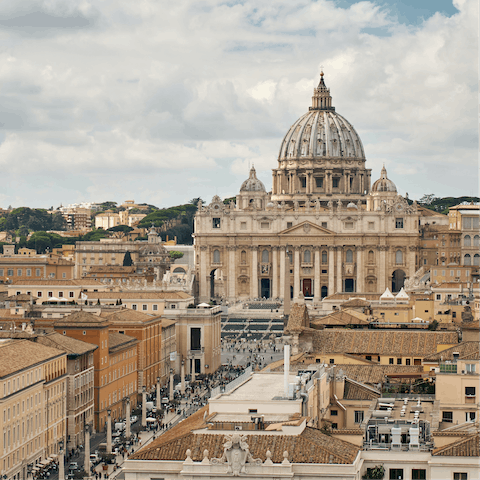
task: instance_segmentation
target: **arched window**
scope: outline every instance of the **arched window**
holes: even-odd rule
[[[368,253],[368,263],[370,264],[374,264],[374,251],[372,250],[371,249]]]
[[[213,253],[213,263],[220,263],[220,252],[217,248]]]
[[[473,265],[478,266],[480,265],[480,256],[479,254],[475,254],[474,256]]]
[[[269,261],[269,254],[268,250],[264,249],[262,252],[262,254],[261,259],[262,263],[268,263]]]
[[[473,245],[476,246],[480,246],[480,237],[479,235],[475,235],[473,239]]]
[[[241,262],[242,264],[246,264],[246,251],[242,250],[244,251],[241,251]]]
[[[322,264],[326,264],[328,261],[327,251],[322,251],[321,260]]]
[[[471,246],[471,237],[469,235],[465,235],[464,240],[464,246]]]
[[[470,254],[466,254],[464,257],[464,265],[466,266],[470,266],[471,264],[471,258]]]
[[[307,263],[311,263],[311,254],[310,250],[305,250],[304,253],[304,262]]]
[[[397,250],[395,254],[395,263],[398,264],[403,264],[403,252],[401,250]]]
[[[346,263],[353,263],[353,254],[352,250],[348,249],[346,252]]]

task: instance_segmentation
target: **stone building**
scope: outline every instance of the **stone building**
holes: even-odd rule
[[[361,140],[352,125],[334,110],[329,90],[325,85],[322,73],[319,86],[315,89],[310,110],[291,126],[281,144],[277,168],[273,168],[272,191],[268,193],[252,167],[249,177],[242,185],[234,203],[226,204],[216,195],[207,207],[200,203],[195,220],[195,254],[199,301],[207,301],[213,298],[224,298],[230,301],[259,297],[284,298],[287,291],[296,300],[300,293],[317,301],[336,292],[383,292],[387,287],[396,293],[403,287],[406,278],[413,277],[420,264],[419,259],[421,212],[417,206],[398,194],[395,184],[390,180],[384,166],[378,180],[371,185],[371,170],[366,167],[366,159]]]

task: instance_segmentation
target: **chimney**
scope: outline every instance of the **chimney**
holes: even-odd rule
[[[285,345],[284,348],[284,396],[288,398],[289,388],[289,379],[288,379],[290,367],[290,345]]]

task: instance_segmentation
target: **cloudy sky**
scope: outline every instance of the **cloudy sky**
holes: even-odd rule
[[[236,194],[252,162],[267,188],[271,190],[271,169],[276,167],[280,142],[291,124],[308,109],[322,64],[336,110],[353,124],[363,141],[373,181],[378,178],[383,162],[400,192],[418,200],[425,192],[447,197],[478,194],[477,90],[478,86],[478,16],[476,0],[381,0],[369,1],[331,0],[176,0],[1,0],[0,5],[0,161],[2,180],[0,206],[55,207],[75,202],[133,199],[163,207],[184,203],[199,196],[208,201],[216,194],[225,197]]]

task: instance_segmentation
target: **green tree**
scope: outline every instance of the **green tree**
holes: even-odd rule
[[[110,228],[106,231],[114,232],[118,232],[120,231],[126,233],[130,232],[134,229],[133,228],[127,225],[125,225],[121,224]]]
[[[124,256],[123,262],[123,266],[132,266],[133,264],[133,263],[130,252],[128,251],[127,251]]]
[[[169,254],[170,257],[175,260],[183,257],[184,255],[184,253],[183,252],[175,251],[170,251]]]

